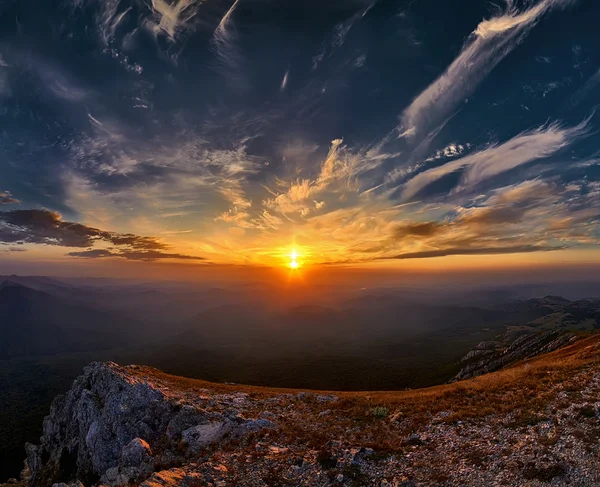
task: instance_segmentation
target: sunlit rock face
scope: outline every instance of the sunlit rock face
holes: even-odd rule
[[[104,485],[117,486],[142,481],[153,473],[157,466],[173,465],[233,432],[243,432],[245,420],[234,411],[229,411],[227,415],[207,411],[195,404],[188,403],[184,398],[136,377],[125,368],[112,363],[94,363],[87,367],[66,395],[56,398],[44,423],[40,446],[27,445],[27,452],[31,486],[44,486],[62,482],[80,481],[87,485],[97,484],[100,480]]]

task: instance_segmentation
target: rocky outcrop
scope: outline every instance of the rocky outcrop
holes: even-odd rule
[[[251,420],[247,420],[234,409],[222,412],[208,411],[197,396],[191,401],[134,374],[135,368],[121,367],[113,363],[94,363],[87,367],[66,395],[56,398],[45,420],[40,445],[26,445],[30,487],[42,487],[80,482],[86,485],[122,486],[142,482],[158,470],[175,466],[229,435],[243,435],[247,431],[259,429],[265,426]]]
[[[522,360],[553,351],[574,342],[578,338],[573,334],[555,330],[526,334],[513,341],[509,346],[492,349],[489,342],[483,342],[470,351],[460,362],[467,363],[451,381],[461,380],[496,371]]]

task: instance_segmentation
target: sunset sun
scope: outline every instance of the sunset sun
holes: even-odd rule
[[[293,250],[291,254],[290,255],[291,260],[288,266],[292,269],[298,269],[300,266],[298,259],[299,256],[296,250]]]

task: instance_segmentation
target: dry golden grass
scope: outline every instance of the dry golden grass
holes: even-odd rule
[[[287,418],[281,432],[287,439],[303,442],[311,448],[320,449],[330,441],[338,439],[350,440],[367,447],[375,448],[379,452],[403,451],[412,447],[406,440],[407,435],[418,430],[442,411],[449,413],[438,420],[450,423],[465,420],[475,420],[492,415],[504,416],[511,412],[514,420],[509,426],[516,428],[535,425],[549,419],[545,413],[547,405],[554,401],[554,408],[568,407],[569,401],[556,401],[557,387],[571,395],[579,394],[583,386],[572,379],[577,372],[600,364],[600,334],[588,335],[569,347],[519,363],[505,370],[463,381],[418,390],[370,392],[341,392],[321,391],[327,394],[334,394],[341,399],[333,403],[321,404],[314,400],[295,401],[294,410],[297,414]],[[255,399],[263,399],[288,393],[296,394],[301,391],[294,389],[277,389],[253,386],[218,384],[168,375],[151,368],[139,367],[138,372],[146,378],[168,385],[171,390],[178,390],[190,394],[201,394],[208,388],[212,393],[225,394],[235,392],[245,392]],[[331,416],[319,417],[318,413],[326,409],[332,410]],[[257,415],[261,405],[257,403]],[[546,440],[552,444],[553,437]],[[583,410],[583,415],[592,413]]]

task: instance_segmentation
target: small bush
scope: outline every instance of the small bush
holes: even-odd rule
[[[327,448],[323,447],[318,453],[317,458],[318,463],[320,464],[322,468],[326,470],[335,468],[337,464],[337,459],[332,457],[331,453]]]
[[[585,405],[579,409],[579,412],[580,416],[587,418],[592,418],[596,417],[596,411],[594,407],[590,405]]]
[[[532,462],[530,462],[525,468],[522,475],[528,480],[539,480],[543,482],[550,482],[556,477],[560,477],[564,475],[566,471],[563,465],[557,463],[555,464],[545,465],[539,466]]]
[[[370,410],[371,415],[379,419],[386,418],[388,415],[388,409],[385,407],[377,406],[379,407],[375,407]]]

